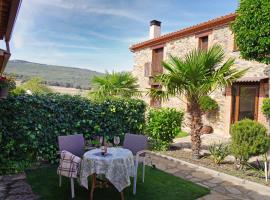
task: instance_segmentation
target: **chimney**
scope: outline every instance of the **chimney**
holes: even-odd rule
[[[156,20],[152,20],[150,23],[150,27],[149,38],[151,39],[161,36],[161,22]]]

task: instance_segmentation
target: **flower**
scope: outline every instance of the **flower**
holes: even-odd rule
[[[0,76],[0,89],[4,89],[6,88],[10,90],[11,90],[15,89],[16,85],[14,78],[10,77],[2,76]]]

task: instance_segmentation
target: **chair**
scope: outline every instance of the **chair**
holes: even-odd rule
[[[85,146],[84,138],[82,134],[77,134],[77,135],[59,136],[58,137],[59,151],[61,152],[65,150],[81,158],[83,156],[84,152],[84,144]],[[71,177],[71,195],[73,199],[75,197],[74,186],[74,178]],[[60,174],[59,176],[59,187],[61,187],[62,180],[62,176]]]
[[[139,163],[142,163],[143,165],[142,182],[144,182],[145,174],[145,163],[146,159],[145,158],[145,154],[147,151],[148,144],[147,139],[147,137],[143,135],[138,135],[127,133],[125,136],[123,144],[123,148],[129,149],[133,154],[135,157],[135,167],[134,178],[133,193],[135,196],[136,192],[137,175],[138,167]]]

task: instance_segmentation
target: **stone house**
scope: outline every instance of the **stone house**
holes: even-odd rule
[[[268,75],[269,68],[264,64],[253,61],[248,61],[241,58],[234,41],[234,36],[230,28],[230,23],[235,20],[237,14],[233,13],[218,18],[167,34],[161,36],[161,22],[154,20],[150,22],[150,36],[149,40],[133,45],[129,48],[134,55],[134,67],[132,72],[138,79],[139,84],[142,90],[146,92],[150,88],[156,88],[161,87],[152,80],[156,74],[163,73],[163,68],[160,61],[168,59],[169,55],[182,57],[195,48],[207,49],[214,44],[218,44],[222,46],[225,52],[225,59],[230,57],[235,58],[235,66],[240,69],[245,68],[249,68],[248,72],[244,76],[229,87],[219,90],[214,91],[210,96],[218,102],[219,106],[218,112],[210,116],[204,116],[204,123],[213,127],[215,133],[229,134],[230,125],[235,122],[245,118],[248,118],[259,121],[269,128],[268,122],[261,110],[263,98],[268,97],[269,84]],[[150,106],[157,107],[176,107],[174,108],[185,110],[187,106],[184,98],[172,98],[166,102],[161,102],[155,99],[150,98],[147,94],[142,97]]]

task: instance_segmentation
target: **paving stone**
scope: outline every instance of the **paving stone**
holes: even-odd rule
[[[225,194],[227,193],[227,189],[226,191],[225,187],[221,186],[217,186],[212,189],[220,193]]]
[[[241,191],[240,191],[234,187],[233,188],[233,184],[232,186],[225,186],[225,189],[229,192],[233,194],[239,195],[237,194],[242,194]]]
[[[27,194],[29,195],[11,195],[6,198],[6,200],[35,200],[38,198],[36,196],[32,194]]]
[[[32,194],[32,190],[30,184],[29,186],[26,182],[22,184],[17,184],[19,185],[14,187],[13,185],[12,187],[8,192],[9,196],[11,194],[15,195],[16,194]]]
[[[198,178],[204,180],[208,180],[212,178],[212,176],[211,175],[199,172],[193,172],[192,175],[193,177]]]
[[[186,178],[187,175],[184,173],[180,171],[176,171],[178,172],[174,173],[175,176],[183,178]]]
[[[6,190],[6,187],[4,186],[0,186],[0,193],[1,193]]]
[[[253,193],[249,193],[248,196],[251,198],[249,199],[256,200],[269,200],[270,199],[269,196],[264,196],[266,195],[259,194],[255,192],[251,192]]]
[[[198,199],[199,200],[233,200],[233,198],[220,194],[216,192],[211,192],[210,194]]]
[[[194,178],[190,178],[189,181],[197,183],[203,181],[203,180],[198,178],[192,177]]]
[[[216,187],[218,185],[215,183],[211,183],[207,181],[206,181],[202,182],[202,183],[210,187],[211,188]]]
[[[224,182],[222,179],[216,178],[212,178],[211,180],[207,180],[211,183],[215,183],[218,184]]]
[[[179,171],[179,169],[175,168],[169,168],[171,169],[167,169],[166,172],[169,173],[173,174]]]
[[[25,173],[20,173],[22,174],[14,175],[12,178],[13,181],[21,180],[25,180],[26,178],[26,177]]]

